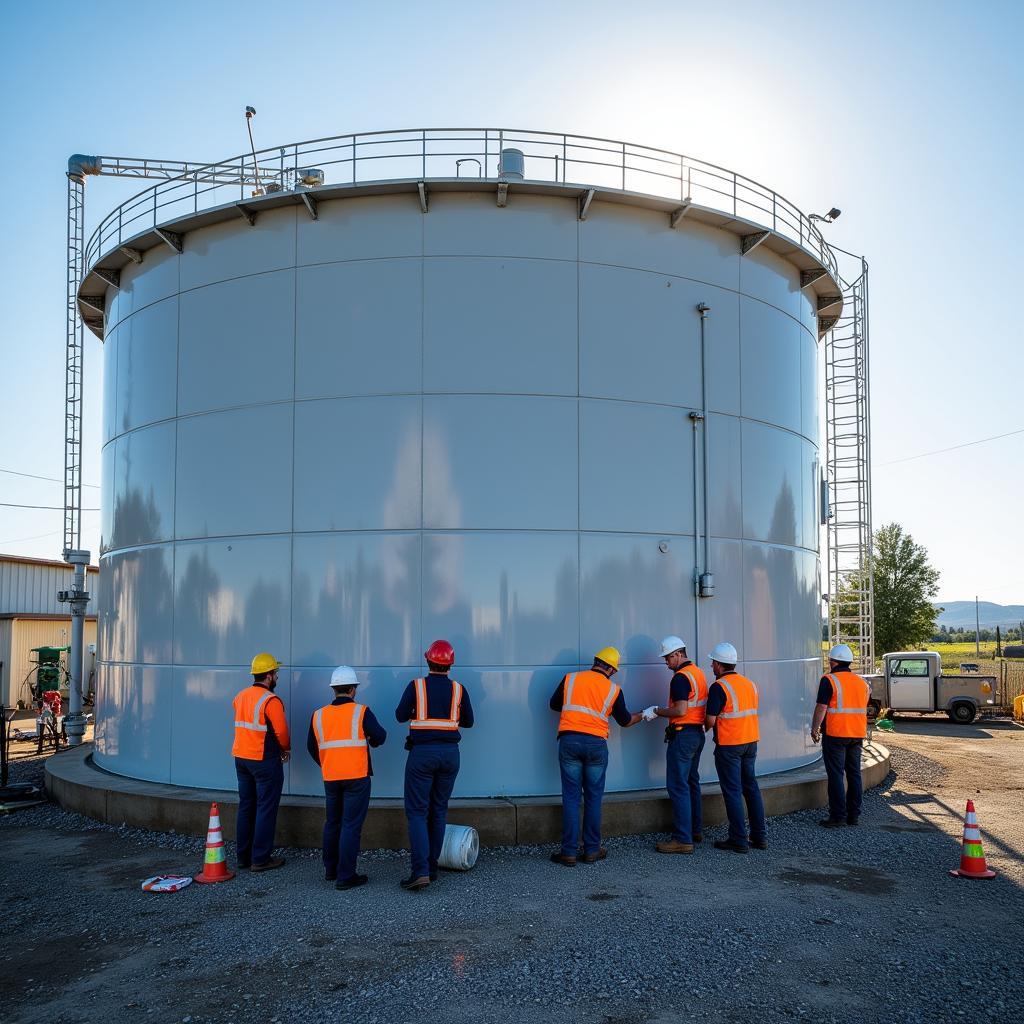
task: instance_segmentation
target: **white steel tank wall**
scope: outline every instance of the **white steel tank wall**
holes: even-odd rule
[[[322,792],[317,769],[303,750],[310,712],[327,698],[331,666],[350,662],[363,682],[360,694],[389,730],[389,743],[373,755],[376,796],[399,795],[405,756],[393,709],[431,639],[450,638],[479,721],[464,737],[457,795],[557,794],[556,717],[546,705],[557,680],[607,643],[624,650],[621,681],[632,709],[666,699],[667,678],[657,642],[670,631],[694,638],[692,410],[700,407],[699,301],[712,306],[708,324],[711,561],[718,596],[700,602],[702,658],[717,640],[733,641],[761,692],[760,771],[775,771],[815,759],[806,734],[820,662],[815,318],[794,266],[761,247],[741,258],[736,235],[687,220],[672,231],[663,212],[595,202],[582,223],[570,199],[515,194],[503,210],[482,193],[434,193],[426,216],[408,194],[322,202],[315,222],[300,208],[263,212],[253,228],[240,219],[188,233],[182,255],[160,247],[123,272],[120,290],[110,295],[105,356],[103,551],[97,762],[118,774],[191,786],[233,786],[229,705],[255,652],[266,648],[286,662],[279,686],[296,739],[285,782],[290,793]],[[641,725],[625,732],[612,727],[609,790],[647,789],[664,785],[662,728]],[[713,778],[709,743],[702,772]]]

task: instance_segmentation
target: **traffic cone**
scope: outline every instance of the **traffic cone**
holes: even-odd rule
[[[960,868],[949,871],[952,876],[980,879],[987,879],[995,877],[995,872],[987,868],[973,801],[967,800]]]
[[[201,883],[214,883],[229,880],[234,877],[234,873],[229,870],[226,859],[225,847],[219,815],[219,809],[217,803],[213,802],[211,806],[203,869],[201,873],[194,876],[194,881]]]

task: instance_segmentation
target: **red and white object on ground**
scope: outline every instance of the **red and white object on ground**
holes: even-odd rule
[[[235,876],[228,868],[225,848],[217,803],[213,802],[211,806],[207,840],[205,850],[204,864],[202,872],[194,876],[195,881],[201,883],[213,883],[230,880]]]
[[[154,876],[145,880],[142,884],[142,891],[159,893],[170,892],[177,892],[192,883],[192,876],[173,876]]]
[[[989,879],[995,877],[995,872],[988,869],[984,853],[973,800],[967,800],[960,868],[950,870],[951,875],[960,877],[978,879]]]

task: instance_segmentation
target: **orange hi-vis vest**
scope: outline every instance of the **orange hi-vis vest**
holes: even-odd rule
[[[683,674],[689,679],[691,687],[690,695],[686,702],[686,712],[681,716],[675,716],[670,719],[670,725],[678,727],[689,725],[703,725],[705,721],[708,692],[708,685],[703,670],[691,663],[679,669],[679,674]],[[670,689],[669,705],[673,704]]]
[[[853,672],[840,671],[826,675],[832,686],[832,696],[826,709],[826,735],[835,738],[865,738],[867,734],[867,710],[870,697],[870,688],[866,680]]]
[[[337,781],[366,778],[369,773],[368,742],[363,728],[366,706],[353,702],[348,702],[336,705],[323,706],[314,713],[312,723],[318,749],[322,774],[325,781]]]
[[[621,688],[600,672],[588,670],[567,675],[564,682],[563,704],[557,732],[575,732],[593,735],[607,739],[609,735],[609,716]]]
[[[267,719],[267,705],[275,695],[268,688],[252,685],[237,694],[233,701],[234,711],[234,741],[232,749],[232,756],[252,760],[263,760],[265,741],[268,730]],[[288,737],[277,736],[282,748],[287,749]]]
[[[727,673],[716,680],[726,692],[726,704],[717,717],[715,727],[717,745],[724,746],[741,745],[759,741],[758,710],[758,692],[755,684],[745,677],[736,673]]]
[[[428,717],[428,704],[426,682],[424,678],[414,680],[415,702],[415,713],[409,724],[410,730],[431,730],[458,731],[461,712],[461,702],[463,690],[461,684],[453,680],[449,680],[452,688],[450,711],[448,718],[432,719]]]

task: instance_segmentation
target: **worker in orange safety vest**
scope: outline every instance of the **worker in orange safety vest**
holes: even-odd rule
[[[238,782],[239,800],[236,827],[236,838],[238,865],[258,872],[280,868],[285,862],[283,858],[272,856],[278,809],[283,786],[283,764],[290,759],[290,736],[283,703],[274,693],[281,663],[269,653],[261,652],[254,657],[251,664],[253,683],[234,697],[234,741],[232,749]]]
[[[620,655],[615,647],[605,647],[595,654],[591,670],[566,674],[559,683],[549,702],[550,709],[559,713],[558,743],[562,796],[562,839],[560,849],[550,855],[551,862],[572,868],[577,864],[579,837],[579,810],[582,796],[584,809],[583,852],[579,859],[588,864],[605,859],[608,851],[600,845],[602,805],[608,759],[609,718],[613,717],[621,728],[627,728],[641,720],[641,713],[629,713],[621,688],[611,680],[619,669]]]
[[[812,717],[811,736],[813,742],[821,742],[828,783],[829,815],[818,824],[830,828],[846,825],[857,826],[862,804],[861,758],[864,739],[867,735],[867,715],[871,692],[868,682],[862,677],[852,672],[853,652],[847,644],[840,644],[832,647],[829,653],[830,672],[820,678],[816,704]]]
[[[331,679],[334,701],[312,713],[307,739],[307,750],[320,767],[325,789],[326,811],[322,847],[326,881],[335,881],[335,889],[343,891],[365,885],[369,877],[356,871],[362,829],[368,810],[371,792],[372,766],[369,749],[383,744],[387,735],[369,707],[354,701],[359,678],[351,667],[342,665],[334,669]]]
[[[719,643],[711,650],[710,659],[715,681],[710,685],[706,709],[705,730],[714,730],[716,744],[714,758],[729,824],[728,839],[714,842],[716,849],[746,854],[750,847],[761,850],[768,848],[764,808],[755,773],[759,731],[758,716],[759,696],[755,682],[735,672],[739,654],[731,643]],[[744,802],[749,820],[749,840],[744,810]]]
[[[702,798],[699,773],[700,758],[705,744],[704,726],[708,693],[708,685],[703,670],[689,660],[685,643],[681,637],[672,634],[662,641],[661,656],[673,674],[669,686],[669,701],[665,707],[653,706],[643,712],[645,719],[666,718],[670,721],[666,729],[666,786],[672,807],[673,827],[670,839],[656,843],[657,852],[669,854],[693,854],[694,844],[702,841]]]
[[[455,650],[447,640],[435,640],[424,654],[430,674],[409,682],[396,709],[396,721],[410,725],[405,747],[408,752],[404,782],[404,804],[409,832],[411,863],[410,875],[399,883],[404,890],[415,892],[424,889],[438,879],[438,862],[444,842],[448,804],[460,767],[461,730],[473,727],[475,719],[469,694],[461,684],[448,676],[455,663]]]

